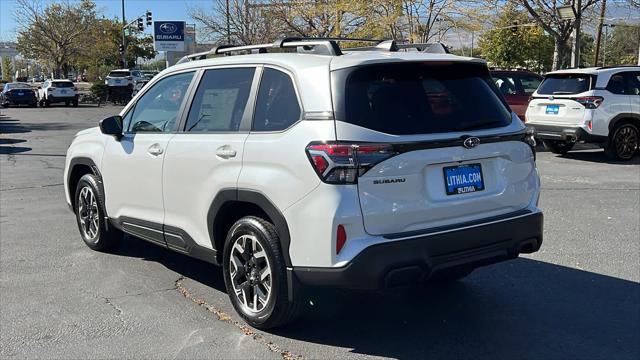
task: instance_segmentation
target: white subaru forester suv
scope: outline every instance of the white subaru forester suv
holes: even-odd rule
[[[546,74],[545,79],[533,94],[525,115],[527,126],[535,130],[535,136],[543,141],[545,147],[553,153],[564,154],[571,150],[576,142],[600,144],[610,158],[618,160],[630,160],[638,150],[640,135],[640,66],[620,66],[613,67],[590,68],[561,70]]]
[[[531,135],[508,107],[493,83],[485,61],[444,54],[399,51],[395,43],[388,40],[366,51],[341,50],[335,39],[286,39],[271,44],[231,48],[221,47],[188,58],[158,75],[116,116],[102,120],[99,127],[79,132],[67,152],[64,180],[67,202],[75,213],[83,241],[94,250],[113,249],[124,233],[223,267],[224,280],[233,306],[250,325],[260,328],[276,327],[292,320],[300,310],[302,290],[307,286],[377,289],[435,279],[460,279],[475,268],[536,251],[541,247],[543,216],[537,205],[540,188]],[[206,59],[213,54],[235,55]]]

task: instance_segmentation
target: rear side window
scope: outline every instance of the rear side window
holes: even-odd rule
[[[377,131],[395,135],[423,134],[453,132],[507,126],[511,121],[511,113],[501,99],[486,67],[482,65],[448,63],[444,64],[412,63],[410,64],[395,64],[373,65],[336,71],[333,76],[334,98],[337,119]]]
[[[640,95],[640,72],[626,72],[625,75],[627,82],[628,94],[633,95]]]
[[[541,78],[540,78],[533,76],[523,75],[518,77],[520,81],[525,95],[532,95],[539,86],[541,82]]]
[[[614,94],[618,94],[622,95],[627,93],[626,92],[625,79],[622,73],[620,74],[616,74],[612,76],[611,77],[607,85],[606,89],[612,93]]]
[[[226,69],[215,69],[207,70],[203,76],[195,96],[189,113],[185,131],[192,132],[199,132],[238,131],[240,126],[248,99],[255,71],[255,68],[230,68]]]
[[[263,73],[257,98],[252,129],[254,131],[280,131],[287,128],[300,119],[301,111],[293,84],[290,76],[280,71],[269,68],[265,68]]]
[[[592,89],[592,84],[595,84],[595,76],[584,74],[553,74],[546,77],[541,84],[538,90],[538,94],[549,95],[568,95],[577,94],[588,91]]]

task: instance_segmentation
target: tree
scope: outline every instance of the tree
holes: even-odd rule
[[[40,0],[16,0],[17,8],[15,16],[18,26],[17,49],[28,58],[35,59],[47,64],[52,68],[56,77],[67,76],[71,64],[79,55],[84,45],[93,43],[87,43],[83,41],[96,18],[96,5],[90,0],[82,0],[76,4],[65,1],[58,3],[51,3],[44,8]]]
[[[514,4],[509,4],[503,8],[495,24],[495,28],[482,34],[480,41],[480,50],[489,63],[500,67],[515,68],[519,67],[537,70],[539,72],[549,71],[552,59],[550,55],[553,48],[553,40],[538,27],[534,26],[514,26],[514,22],[518,25],[528,24],[530,20],[526,12],[518,10]]]
[[[227,0],[214,0],[212,8],[192,7],[187,11],[204,32],[203,37],[221,43],[227,43],[243,45],[269,42],[282,34],[282,27],[272,15],[269,3],[254,3],[244,0],[229,0],[229,16],[227,16]]]
[[[2,79],[6,81],[11,81],[13,77],[13,67],[12,62],[10,57],[2,57]]]
[[[638,50],[640,46],[640,25],[624,24],[616,24],[616,25],[612,32],[608,34],[606,41],[606,54],[602,54],[606,57],[606,64],[611,65],[629,65],[638,64]]]
[[[558,14],[557,7],[565,5],[571,5],[575,2],[572,0],[506,0],[509,2],[523,6],[540,26],[553,37],[554,41],[553,64],[552,69],[557,70],[562,66],[561,62],[565,55],[567,48],[567,44],[572,32],[576,27],[586,11],[593,7],[599,0],[582,0],[580,8],[574,7],[574,12],[578,21],[574,20],[561,20]]]

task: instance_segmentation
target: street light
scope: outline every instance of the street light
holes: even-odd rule
[[[579,67],[580,63],[580,24],[581,20],[579,14],[580,9],[581,11],[582,4],[582,0],[573,0],[571,5],[561,6],[556,9],[559,16],[560,20],[567,21],[575,20],[574,31],[573,30],[574,39],[572,55],[571,62],[571,67]],[[577,2],[577,7],[578,11],[577,13],[573,4]]]
[[[603,42],[603,67],[606,66],[606,47],[608,35],[608,28],[613,28],[617,25],[615,24],[609,24],[605,23],[601,25],[605,28],[605,34]]]

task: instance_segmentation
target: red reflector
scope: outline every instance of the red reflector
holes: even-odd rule
[[[592,130],[592,127],[593,125],[591,120],[587,121],[587,126],[589,130]]]
[[[347,238],[346,232],[343,225],[341,224],[337,226],[336,246],[336,254],[339,254],[346,242]]]

